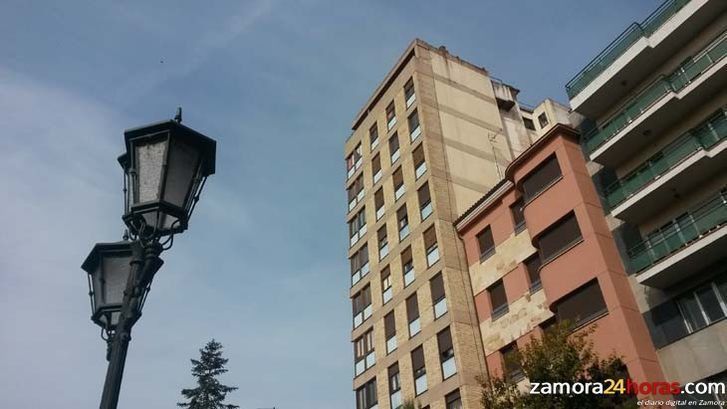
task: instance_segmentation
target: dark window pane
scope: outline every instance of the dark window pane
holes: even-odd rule
[[[550,185],[550,184],[561,176],[561,171],[557,160],[555,156],[551,156],[523,179],[522,186],[524,197],[526,201],[531,199]]]
[[[445,396],[446,408],[447,409],[461,409],[461,401],[460,394],[459,390],[455,390]]]
[[[435,276],[435,277],[431,279],[430,283],[431,295],[433,304],[437,302],[445,297],[445,293],[442,274],[440,273]]]
[[[482,231],[477,235],[477,237],[480,253],[480,259],[482,260],[488,257],[494,253],[495,246],[491,228],[488,226]]]
[[[389,382],[390,394],[400,390],[400,379],[398,363],[396,363],[388,368],[388,372]]]
[[[517,231],[523,227],[524,227],[525,223],[524,215],[523,210],[524,202],[522,199],[518,199],[510,208],[513,218],[516,230]]]
[[[384,198],[383,189],[380,188],[375,194],[374,199],[375,197],[375,205],[376,209],[379,209],[384,206]]]
[[[412,155],[415,168],[425,161],[425,159],[422,145],[420,145],[413,151]]]
[[[691,331],[693,332],[706,326],[706,323],[695,297],[694,294],[690,293],[688,295],[681,297],[678,301],[685,319],[688,323]]]
[[[540,274],[539,269],[541,265],[541,261],[539,255],[535,253],[535,255],[527,259],[524,263],[526,267],[530,283],[531,288],[537,286],[540,282]]]
[[[369,131],[370,141],[371,143],[378,139],[378,132],[377,125],[375,122],[370,129]]]
[[[514,343],[504,347],[501,351],[503,360],[503,364],[505,375],[509,378],[517,378],[521,373],[521,367],[517,355],[518,352],[517,345]]]
[[[413,350],[411,354],[412,364],[413,371],[416,377],[423,375],[426,372],[424,371],[425,367],[424,355],[422,346],[420,346]]]
[[[491,286],[488,290],[490,295],[491,303],[492,308],[493,312],[507,305],[507,301],[505,289],[503,282],[500,280]]]
[[[709,284],[696,290],[696,295],[710,323],[720,319],[724,317],[724,313],[720,305],[716,294],[711,284]]]
[[[377,154],[372,160],[372,174],[376,174],[380,169],[381,171],[381,163],[380,156]]]
[[[436,239],[436,235],[435,228],[431,227],[426,231],[423,233],[424,239],[425,249],[428,250],[437,243]]]
[[[411,322],[418,318],[419,316],[418,303],[416,293],[415,293],[406,300],[407,312],[408,321]]]
[[[537,245],[542,260],[547,261],[558,255],[564,250],[582,238],[575,214],[571,213],[557,222],[537,238]]]
[[[418,196],[420,208],[424,207],[426,204],[430,203],[431,199],[430,198],[430,193],[428,187],[428,183],[425,183],[418,191]]]
[[[437,339],[440,356],[440,360],[444,361],[450,358],[453,354],[453,348],[450,329],[448,326],[446,329],[437,334]]]
[[[555,309],[558,322],[568,320],[573,326],[579,326],[602,314],[607,311],[603,296],[597,281],[594,280],[569,294],[558,302]]]
[[[385,333],[386,340],[387,339],[389,339],[396,334],[395,321],[395,316],[393,311],[392,311],[384,317]]]

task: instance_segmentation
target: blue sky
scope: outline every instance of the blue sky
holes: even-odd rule
[[[121,174],[114,158],[121,152],[123,129],[172,117],[178,104],[184,107],[185,124],[218,139],[217,174],[210,179],[187,233],[177,240],[156,280],[131,344],[119,407],[154,409],[174,407],[183,387],[193,386],[189,361],[212,336],[224,344],[230,371],[224,380],[241,388],[229,397],[244,409],[276,406],[280,409],[344,409],[354,407],[351,379],[353,366],[350,341],[351,311],[347,293],[349,279],[346,245],[343,145],[355,114],[412,38],[419,37],[485,68],[522,90],[521,99],[532,104],[549,95],[566,103],[563,85],[632,21],[642,19],[659,4],[658,0],[570,1],[473,1],[469,2],[345,1],[99,1],[35,2],[3,0],[0,21],[0,211],[0,383],[0,407],[17,409],[97,407],[105,371],[105,346],[91,321],[84,273],[78,268],[94,243],[121,239]]]

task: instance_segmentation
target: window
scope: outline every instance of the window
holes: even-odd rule
[[[417,110],[415,110],[408,116],[408,123],[410,135],[410,140],[413,141],[417,139],[421,135],[421,131],[418,114]]]
[[[407,210],[405,203],[397,212],[397,216],[399,236],[399,240],[401,241],[409,235],[409,224]]]
[[[488,293],[489,293],[492,311],[491,315],[493,320],[494,320],[508,312],[508,305],[505,288],[502,280],[501,279],[488,288]]]
[[[575,214],[571,212],[563,218],[558,221],[551,226],[536,239],[536,246],[539,250],[540,257],[543,263],[550,261],[581,240],[582,238]]]
[[[407,247],[401,254],[402,272],[403,272],[404,288],[411,284],[415,280],[416,276],[415,270],[413,264],[413,260],[411,247]]]
[[[347,171],[347,178],[349,178],[353,175],[355,171],[361,167],[362,163],[362,148],[360,143],[356,147],[353,153],[347,157],[346,161]]]
[[[562,176],[562,174],[555,154],[547,159],[523,179],[522,186],[524,199],[526,202],[531,200],[541,192],[546,189]]]
[[[533,121],[529,118],[527,118],[523,117],[523,120],[525,128],[531,130],[535,130],[535,127]]]
[[[541,263],[539,255],[535,253],[535,255],[529,258],[524,261],[528,276],[530,285],[530,290],[531,292],[541,288],[540,269]]]
[[[404,184],[402,168],[400,167],[394,171],[392,177],[393,184],[395,193],[395,200],[399,199],[405,194],[406,190]]]
[[[363,386],[356,391],[356,409],[368,409],[372,408],[376,406],[378,401],[377,401],[376,378],[374,378]]]
[[[430,287],[435,319],[439,318],[447,312],[447,301],[445,296],[445,292],[442,273],[439,273],[430,280]]]
[[[356,205],[362,201],[364,197],[364,188],[363,177],[361,174],[347,190],[348,198],[348,210],[350,211],[354,209]]]
[[[372,151],[378,146],[379,140],[377,124],[375,122],[369,130],[369,134],[370,146]]]
[[[401,386],[398,362],[388,368],[388,375],[389,383],[390,399],[391,409],[399,409],[402,405],[401,391]]]
[[[510,210],[512,215],[515,228],[515,232],[518,233],[525,229],[525,221],[524,214],[523,210],[524,202],[522,198],[520,198],[514,203],[510,206]]]
[[[457,370],[454,355],[454,351],[451,336],[450,327],[448,327],[437,334],[437,338],[439,354],[443,377],[443,379],[447,379],[457,373]]]
[[[692,333],[724,318],[727,313],[727,306],[725,303],[727,300],[727,275],[719,279],[715,282],[710,282],[699,287],[678,298],[677,303],[686,323],[689,333]]]
[[[352,302],[353,307],[354,323],[354,328],[360,326],[364,321],[370,317],[372,312],[371,301],[370,286],[367,286],[354,296]]]
[[[387,129],[390,130],[395,126],[397,121],[395,108],[394,101],[393,101],[387,106],[386,111],[387,125]]]
[[[416,179],[418,179],[426,173],[427,167],[426,163],[423,149],[423,145],[420,144],[412,153]]]
[[[368,247],[365,243],[358,252],[354,254],[350,260],[351,266],[352,286],[359,282],[362,278],[368,274],[370,270],[369,265],[369,260]]]
[[[428,267],[430,267],[436,263],[440,258],[436,235],[435,227],[433,226],[426,230],[423,235],[427,258]]]
[[[385,205],[383,188],[379,188],[376,192],[374,196],[375,205],[376,211],[376,221],[380,220],[383,216],[385,212]]]
[[[387,266],[382,269],[381,273],[382,291],[382,299],[384,305],[391,300],[393,296],[393,292],[391,275],[389,266]]]
[[[366,231],[365,208],[362,208],[351,220],[349,223],[350,243],[350,247],[357,243],[359,239],[365,235]]]
[[[377,154],[376,155],[372,160],[372,176],[373,184],[375,184],[380,180],[382,176],[382,172],[380,156],[381,155]]]
[[[373,330],[369,330],[354,342],[355,372],[355,377],[361,374],[366,370],[372,367],[375,363],[376,359],[374,349],[374,345]]]
[[[405,98],[406,102],[406,107],[408,108],[412,106],[416,99],[415,91],[414,87],[413,78],[410,78],[407,82],[404,87]]]
[[[597,280],[594,280],[569,294],[565,297],[557,302],[555,306],[555,315],[558,322],[568,321],[577,328],[599,317],[607,312],[607,308]]]
[[[386,225],[384,224],[378,231],[377,233],[379,253],[379,260],[381,260],[388,255],[389,251],[388,240],[387,236]]]
[[[418,190],[418,196],[420,211],[421,221],[425,220],[432,212],[432,207],[430,193],[428,183],[424,183]]]
[[[546,113],[541,113],[538,117],[538,121],[541,129],[547,126],[549,123]]]
[[[399,159],[400,155],[399,142],[397,133],[395,132],[389,140],[389,150],[391,159],[391,163],[393,164]]]
[[[524,375],[519,361],[517,343],[511,343],[501,349],[501,352],[503,364],[503,370],[505,377],[511,380],[517,380],[521,379]]]
[[[392,311],[384,317],[384,329],[386,341],[386,349],[387,355],[397,349],[396,328],[394,311]]]
[[[423,347],[419,346],[411,352],[412,367],[413,371],[413,376],[415,380],[415,393],[417,396],[425,392],[428,388],[426,376],[426,369],[424,357]]]
[[[410,338],[413,337],[419,333],[421,329],[420,324],[417,296],[415,292],[413,295],[406,299],[407,316],[409,325],[409,334]]]
[[[463,408],[462,404],[459,390],[458,389],[450,393],[445,396],[446,409],[461,409]]]
[[[487,259],[495,253],[495,246],[491,228],[488,226],[479,233],[477,234],[477,238],[480,254],[480,260],[481,262]]]

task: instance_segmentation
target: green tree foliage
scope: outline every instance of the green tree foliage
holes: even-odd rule
[[[220,383],[217,377],[229,371],[224,367],[229,360],[222,357],[222,344],[213,339],[205,345],[204,349],[200,349],[200,360],[191,359],[192,365],[192,375],[197,379],[197,387],[190,389],[184,389],[180,392],[188,402],[177,403],[178,407],[193,409],[238,409],[239,405],[225,404],[224,402],[228,393],[238,389],[237,387],[227,386]]]
[[[589,337],[596,330],[594,326],[574,333],[566,322],[554,326],[545,333],[542,338],[533,338],[528,345],[515,355],[515,363],[520,365],[525,376],[532,382],[601,382],[606,379],[625,379],[626,375],[625,365],[620,358],[613,353],[603,360],[596,355]],[[513,379],[492,377],[482,381],[482,404],[484,409],[581,409],[585,408],[606,409],[629,409],[637,407],[635,394],[618,393],[610,395],[596,394],[532,394],[520,392]]]
[[[408,399],[410,400],[405,400],[403,404],[400,408],[401,409],[420,409],[421,405],[416,401],[412,399]]]

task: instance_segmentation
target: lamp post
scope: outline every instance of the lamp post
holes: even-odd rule
[[[118,159],[124,172],[124,213],[122,219],[128,229],[123,241],[114,243],[97,243],[81,266],[87,272],[92,311],[92,321],[102,328],[102,336],[107,342],[108,367],[100,407],[102,409],[116,409],[132,327],[139,319],[154,276],[163,263],[160,254],[172,247],[174,235],[185,231],[207,177],[215,172],[216,141],[181,124],[181,108],[175,119],[124,131],[126,150]]]

